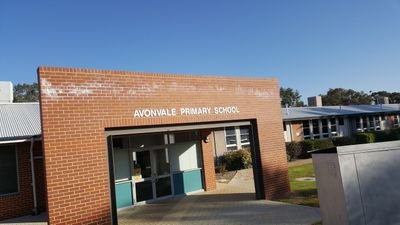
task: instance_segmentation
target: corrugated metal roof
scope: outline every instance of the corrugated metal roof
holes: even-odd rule
[[[400,104],[384,104],[382,105],[362,105],[340,106],[333,106],[311,107],[305,107],[283,108],[282,111],[283,119],[287,121],[292,120],[297,120],[314,118],[336,116],[343,115],[347,116],[352,115],[359,115],[373,113],[388,113],[395,112],[400,113]]]
[[[38,103],[14,103],[10,104],[0,104],[0,141],[28,138],[34,136],[41,135],[40,108]],[[286,121],[307,119],[323,117],[338,116],[342,115],[346,116],[353,115],[359,115],[371,113],[389,113],[393,112],[400,113],[400,104],[386,104],[382,105],[363,105],[341,106],[306,107],[283,108],[282,111],[283,119]]]
[[[0,141],[27,138],[38,135],[41,135],[40,108],[38,103],[13,103],[9,104],[0,104]]]

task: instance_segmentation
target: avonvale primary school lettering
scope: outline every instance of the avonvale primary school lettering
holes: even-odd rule
[[[178,110],[175,108],[171,108],[167,109],[163,108],[159,109],[138,109],[134,111],[134,117],[140,117],[138,118],[147,117],[168,117],[180,115],[198,115],[221,114],[233,114],[240,113],[240,112],[237,106],[229,106],[225,107],[203,107],[183,108],[179,108]]]

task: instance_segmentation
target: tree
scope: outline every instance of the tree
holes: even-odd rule
[[[304,102],[299,99],[301,99],[301,95],[300,95],[298,90],[295,90],[291,88],[285,88],[281,87],[280,90],[281,102],[281,106],[284,107],[287,105],[287,106],[292,107],[300,107],[304,106]]]
[[[360,92],[352,90],[353,89],[333,88],[335,89],[329,89],[328,92],[324,95],[322,95],[322,99],[323,105],[329,106],[340,105],[355,105],[370,104],[373,100],[371,96],[366,93],[362,91]]]
[[[383,97],[388,97],[389,99],[389,103],[400,103],[400,93],[398,92],[391,92],[383,91],[380,91],[376,92],[372,92],[370,95],[372,98],[376,100]]]
[[[36,83],[31,84],[27,84],[23,83],[25,84],[18,84],[14,86],[14,102],[37,102],[39,98],[38,84]]]

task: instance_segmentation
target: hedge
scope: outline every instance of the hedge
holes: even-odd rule
[[[334,147],[334,145],[331,139],[319,139],[315,140],[306,140],[298,142],[291,142],[286,144],[287,157],[289,161],[295,160],[298,159],[304,159],[309,158],[312,156],[307,152],[309,151],[328,148]]]
[[[372,131],[359,133],[355,133],[352,137],[339,137],[331,139],[322,139],[306,140],[298,142],[294,142],[286,143],[287,159],[290,161],[300,159],[310,158],[312,156],[307,152],[309,151],[329,148],[337,146],[341,146],[357,144],[361,144],[379,142],[400,140],[400,128],[390,129],[392,130],[378,131]]]
[[[372,143],[374,143],[376,139],[375,134],[376,133],[368,132],[364,132],[362,133],[356,133],[352,136],[355,138],[357,144]]]
[[[288,161],[293,161],[291,160],[299,159],[302,154],[302,147],[299,142],[289,142],[291,143],[286,143],[286,147],[287,157]]]
[[[356,144],[356,141],[354,137],[337,137],[333,139],[332,140],[332,141],[335,147],[336,146],[341,146],[352,145]]]
[[[372,131],[354,134],[353,136],[355,139],[357,144],[380,142],[391,141],[400,140],[400,128],[396,128],[394,129],[382,131]]]

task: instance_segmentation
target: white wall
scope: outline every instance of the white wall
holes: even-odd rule
[[[188,142],[186,143],[182,143],[171,145],[168,147],[169,157],[171,168],[171,172],[183,171],[188,170],[199,168],[201,167],[201,162],[200,151],[198,151],[200,147],[199,147],[197,142]]]

